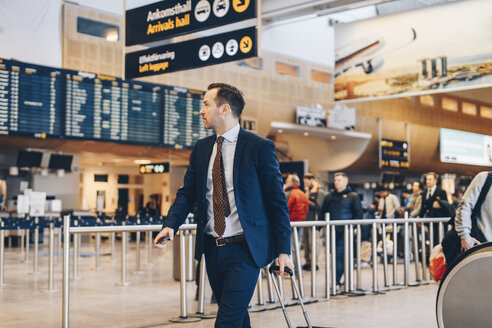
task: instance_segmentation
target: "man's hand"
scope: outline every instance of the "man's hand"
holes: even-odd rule
[[[283,275],[285,266],[289,267],[292,270],[294,270],[294,265],[291,259],[290,255],[286,254],[279,254],[278,259],[279,271],[279,275]]]
[[[167,247],[168,243],[160,244],[157,243],[157,241],[163,237],[169,237],[170,240],[173,240],[174,236],[174,230],[171,228],[165,227],[167,228],[162,229],[156,237],[155,236],[154,242],[154,246],[157,248],[163,249],[163,248]]]
[[[441,207],[438,201],[434,201],[433,204],[433,208],[440,208]]]
[[[472,237],[468,237],[468,238],[461,239],[461,250],[462,252],[466,251],[476,245],[479,245],[480,243],[479,241]]]

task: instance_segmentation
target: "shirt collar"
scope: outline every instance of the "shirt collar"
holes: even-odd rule
[[[229,142],[234,142],[237,140],[240,129],[240,127],[239,123],[234,126],[234,127],[230,129],[222,135],[223,138]]]

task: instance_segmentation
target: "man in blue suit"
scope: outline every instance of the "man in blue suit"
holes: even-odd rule
[[[166,247],[156,242],[163,237],[172,238],[196,203],[198,211],[197,220],[197,236],[195,250],[195,257],[198,261],[205,253],[207,272],[211,286],[219,307],[215,327],[251,327],[247,308],[254,291],[260,269],[277,257],[281,275],[285,266],[294,268],[290,257],[290,240],[291,232],[288,209],[284,192],[278,161],[273,142],[240,128],[239,121],[245,102],[241,91],[230,85],[222,83],[214,83],[209,86],[203,100],[203,106],[200,112],[205,127],[214,130],[216,134],[200,140],[196,144],[192,152],[182,188],[178,190],[175,201],[171,207],[165,220],[161,232],[155,237],[154,244],[159,248]]]

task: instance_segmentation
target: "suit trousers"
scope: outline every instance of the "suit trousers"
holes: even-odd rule
[[[255,289],[259,274],[259,269],[254,262],[249,249],[245,241],[232,243],[218,248],[215,243],[215,239],[211,236],[205,234],[204,247],[207,273],[212,290],[216,298],[219,307],[215,324],[215,328],[251,327],[249,316],[247,309]]]

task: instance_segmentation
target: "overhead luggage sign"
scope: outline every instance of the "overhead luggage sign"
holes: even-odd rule
[[[125,61],[125,66],[126,78],[134,78],[154,75],[224,63],[256,56],[258,47],[256,26],[245,29],[187,41],[148,49],[141,51],[126,54]]]
[[[189,33],[233,23],[257,17],[256,0],[167,0],[126,11],[126,46],[128,46],[161,40]]]

